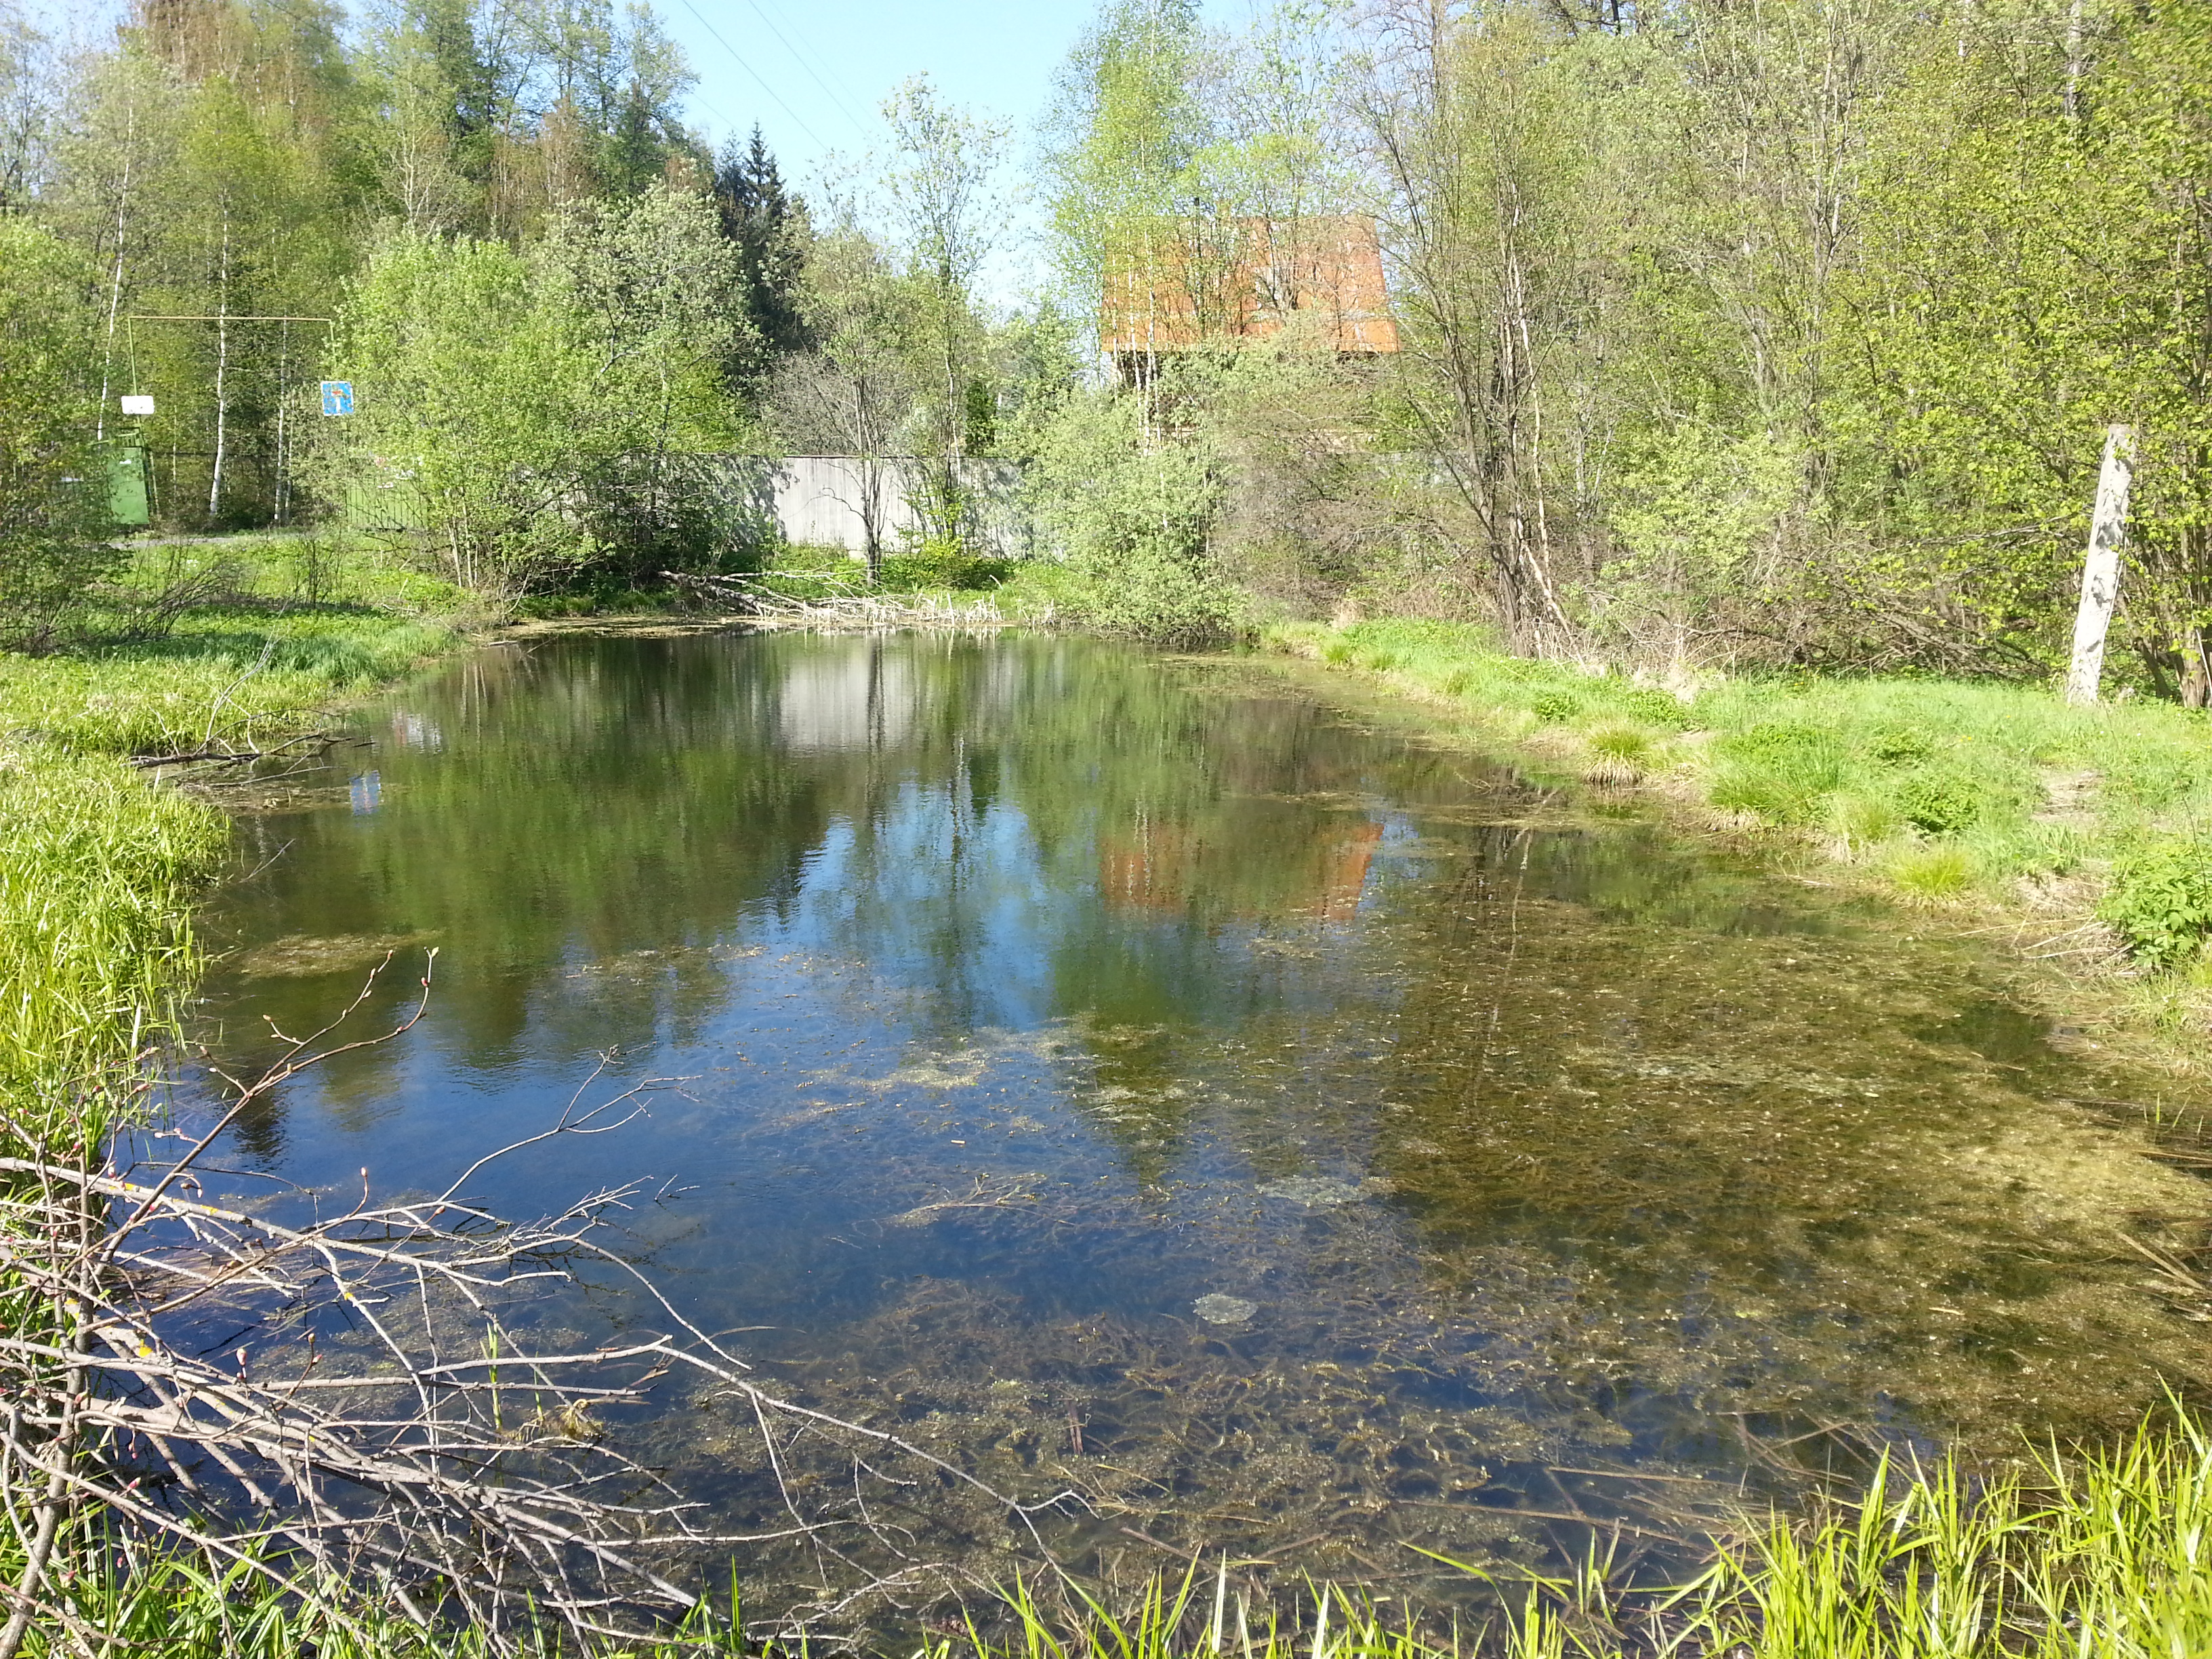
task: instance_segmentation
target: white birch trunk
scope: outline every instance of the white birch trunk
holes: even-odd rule
[[[230,232],[226,205],[223,226],[218,294],[218,357],[215,380],[216,439],[207,514],[211,521],[218,515],[227,447],[228,301],[230,255]]]
[[[2075,631],[2072,660],[2066,691],[2067,702],[2078,707],[2094,704],[2098,699],[2106,640],[2119,589],[2120,555],[2124,539],[2135,448],[2135,432],[2131,426],[2116,423],[2109,428],[2101,465]]]

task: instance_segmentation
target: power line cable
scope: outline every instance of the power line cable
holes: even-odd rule
[[[773,88],[719,33],[689,0],[683,0],[685,8],[708,33],[755,81],[769,97],[817,147],[825,151],[830,148],[781,97]]]
[[[791,55],[793,58],[853,125],[864,139],[872,136],[870,128],[855,115],[834,88],[826,82],[808,61],[811,51],[804,51],[784,34],[769,15],[757,0],[747,0],[750,8]]]

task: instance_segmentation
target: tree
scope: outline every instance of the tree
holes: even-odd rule
[[[812,342],[803,306],[802,279],[811,232],[803,200],[787,192],[757,125],[743,150],[732,140],[724,149],[714,179],[722,233],[738,250],[741,309],[748,326],[728,367],[733,388],[757,396],[781,361],[809,349]]]
[[[658,187],[631,203],[597,204],[556,219],[544,242],[526,254],[495,240],[428,238],[398,230],[377,246],[349,298],[335,358],[356,382],[356,416],[325,425],[319,471],[331,494],[344,494],[361,522],[423,535],[459,583],[514,595],[594,570],[633,580],[712,538],[714,503],[701,475],[683,459],[727,448],[735,434],[719,374],[732,324],[733,259],[700,197]]]
[[[970,532],[970,510],[964,471],[970,373],[983,332],[974,287],[1004,217],[993,190],[1006,134],[1005,129],[941,103],[927,76],[906,82],[884,106],[897,158],[884,183],[900,228],[908,276],[916,290],[930,362],[921,409],[929,452],[909,492],[930,535],[955,542]]]
[[[814,349],[783,360],[770,390],[771,417],[786,447],[800,452],[839,454],[854,461],[860,499],[850,504],[861,520],[870,581],[879,578],[890,508],[887,487],[892,481],[900,445],[917,404],[916,343],[927,337],[911,287],[890,269],[882,253],[863,234],[849,228],[819,238],[813,243],[808,261],[805,320]]]
[[[2212,13],[2198,0],[2172,0],[2100,32],[2094,61],[2078,70],[2051,43],[2027,62],[2010,28],[1966,33],[1954,52],[1925,61],[1881,129],[1863,203],[1863,252],[1847,286],[1855,376],[1835,398],[1834,420],[1862,445],[1858,510],[1883,526],[1889,552],[1875,573],[1886,593],[1901,595],[2042,672],[2061,664],[2106,426],[2124,421],[2142,429],[2124,623],[2149,683],[2197,708],[2212,699]]]
[[[0,384],[7,392],[0,400],[0,635],[12,648],[37,649],[52,644],[72,611],[85,600],[87,585],[113,572],[121,556],[109,543],[105,456],[92,442],[99,378],[97,312],[86,298],[94,276],[81,256],[48,233],[16,216],[0,216]]]

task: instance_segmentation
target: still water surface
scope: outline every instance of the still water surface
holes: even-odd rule
[[[1434,1568],[1407,1543],[1468,1559],[1580,1548],[1576,1515],[1623,1519],[1636,1538],[1884,1443],[2017,1449],[2020,1432],[2109,1426],[2206,1372],[2202,1338],[2142,1281],[2118,1232],[2195,1243],[2208,1216],[2202,1186],[2149,1157],[2128,1080],[2058,1050],[1962,945],[1544,793],[1378,711],[1346,714],[1307,680],[1245,664],[1164,659],[1085,641],[774,635],[559,639],[487,651],[365,712],[349,787],[246,822],[239,878],[217,901],[204,1034],[223,1059],[250,1062],[263,1019],[311,1029],[346,1000],[385,950],[440,951],[428,1016],[406,1036],[299,1079],[240,1132],[236,1159],[313,1188],[419,1189],[547,1125],[610,1054],[597,1097],[659,1078],[647,1119],[490,1168],[474,1187],[507,1213],[542,1214],[591,1188],[637,1178],[665,1193],[629,1214],[629,1247],[703,1329],[726,1329],[767,1380],[827,1410],[891,1425],[1009,1486],[1086,1492],[1066,1546],[1101,1570],[1147,1570],[1194,1546],[1378,1580]],[[671,1385],[657,1416],[629,1429],[693,1492],[741,1511],[740,1428]],[[637,1316],[609,1294],[561,1314],[586,1335]],[[404,1004],[410,971],[374,999],[385,1014]]]

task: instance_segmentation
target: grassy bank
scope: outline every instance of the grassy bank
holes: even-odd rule
[[[2212,716],[2134,700],[2075,709],[2045,690],[1994,683],[1777,676],[1662,682],[1500,654],[1478,629],[1455,624],[1380,620],[1342,628],[1295,623],[1270,630],[1267,643],[1442,703],[1475,722],[1534,769],[1601,787],[1643,789],[1687,809],[1708,828],[1749,833],[1826,865],[1827,879],[1857,882],[1923,905],[1991,909],[2019,918],[2023,944],[2046,960],[2129,974],[2159,1020],[2201,1030],[2212,1006]]]
[[[887,1652],[921,1659],[2192,1659],[2212,1650],[2212,1443],[2187,1419],[2087,1458],[2048,1458],[2033,1476],[1982,1487],[1948,1463],[1927,1471],[1886,1469],[1856,1501],[1836,1503],[1808,1523],[1747,1520],[1742,1536],[1718,1546],[1711,1566],[1686,1584],[1629,1590],[1608,1583],[1601,1561],[1565,1578],[1495,1580],[1499,1610],[1486,1620],[1451,1622],[1351,1584],[1258,1586],[1249,1564],[1202,1562],[1130,1607],[1086,1605],[1080,1592],[1040,1578],[971,1600],[950,1635],[943,1609]],[[312,1650],[325,1659],[484,1659],[517,1648],[477,1631],[431,1631],[365,1599],[319,1607],[258,1591],[245,1574],[221,1583],[180,1562],[123,1577],[88,1574],[73,1589],[84,1622],[126,1649],[202,1659],[284,1659]],[[607,1643],[592,1658],[804,1653],[808,1646],[743,1638],[722,1614],[707,1610],[659,1643]]]
[[[105,597],[72,648],[38,656],[0,656],[0,1158],[42,1158],[70,1168],[97,1167],[112,1132],[139,1114],[155,1075],[147,1053],[171,1031],[198,967],[191,921],[195,902],[227,855],[228,820],[204,798],[153,781],[131,758],[198,750],[215,742],[242,749],[309,728],[332,702],[368,690],[458,641],[436,603],[459,600],[398,574],[356,570],[356,596],[307,600],[290,589],[302,547],[288,542],[144,550],[126,583]],[[46,1484],[12,1467],[3,1474],[9,1525],[0,1527],[0,1627],[25,1589]],[[192,1651],[192,1620],[218,1620],[222,1598],[192,1589],[182,1568],[132,1613],[156,1651]],[[21,1173],[0,1176],[0,1255],[20,1229],[98,1231],[98,1211],[62,1204]],[[0,1341],[60,1343],[69,1316],[17,1272],[0,1273]],[[45,1584],[89,1588],[94,1519],[78,1515],[59,1530]],[[31,1653],[82,1651],[48,1604],[21,1634]],[[306,550],[309,576],[328,590],[334,573],[328,550]]]

